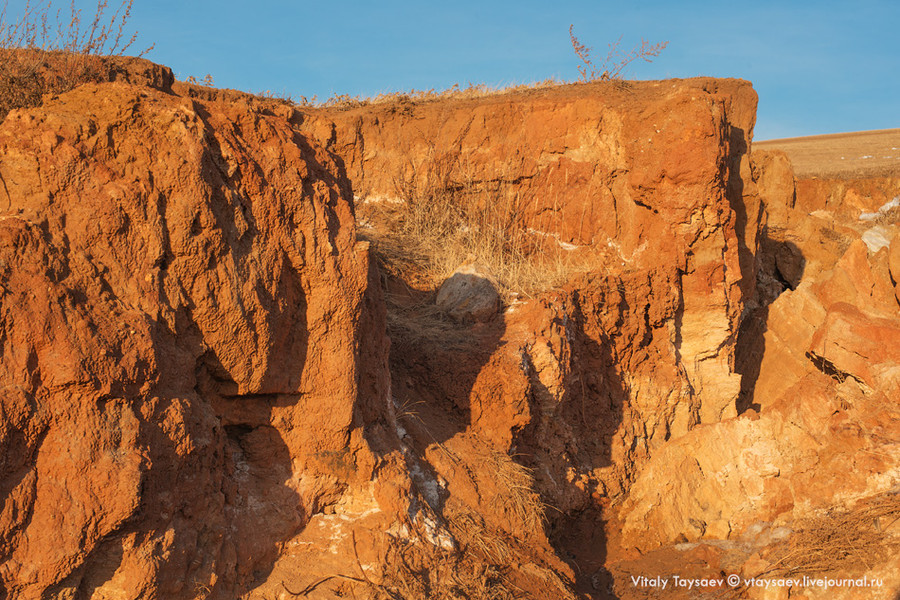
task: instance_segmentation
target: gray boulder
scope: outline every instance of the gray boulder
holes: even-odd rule
[[[457,268],[454,272],[441,286],[437,294],[436,304],[439,308],[455,320],[465,322],[485,322],[491,320],[500,310],[502,304],[497,284],[487,271],[473,264],[467,264]]]

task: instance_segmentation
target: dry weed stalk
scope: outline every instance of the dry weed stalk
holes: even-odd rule
[[[40,0],[34,4],[28,0],[20,19],[13,23],[6,19],[8,2],[4,2],[0,15],[0,48],[6,49],[17,48],[57,51],[88,56],[122,56],[138,40],[136,31],[126,42],[124,36],[125,27],[132,14],[133,0],[123,0],[113,14],[107,17],[108,0],[99,0],[89,27],[82,26],[82,11],[75,8],[74,0],[70,4],[68,17],[62,18],[62,9],[53,10],[53,0]],[[152,45],[137,55],[143,56],[153,49]]]
[[[578,66],[581,81],[617,81],[623,79],[625,68],[634,61],[639,59],[650,62],[662,52],[668,45],[668,41],[652,44],[642,38],[640,45],[625,53],[620,50],[621,37],[615,42],[609,45],[609,50],[605,59],[599,66],[594,65],[590,55],[593,50],[581,43],[574,34],[574,23],[569,28],[570,40],[574,51],[584,64]]]
[[[208,87],[212,87],[214,84],[214,77],[210,74],[206,74],[204,77],[198,80],[195,76],[189,76],[185,79],[185,83],[192,85],[198,85]],[[266,96],[267,92],[263,92],[261,95],[264,97],[270,97]]]
[[[101,80],[102,56],[121,56],[133,46],[137,39],[137,32],[126,38],[125,27],[131,16],[133,0],[124,0],[112,14],[108,14],[108,0],[99,0],[89,25],[84,25],[81,12],[72,0],[66,16],[60,8],[54,11],[52,0],[34,2],[27,0],[22,16],[16,21],[7,20],[8,2],[4,2],[0,15],[0,116],[4,119],[9,110],[39,105],[44,94],[65,92],[81,84]],[[151,45],[137,55],[142,56],[153,49]]]
[[[311,108],[321,107],[347,109],[376,104],[395,103],[417,103],[453,99],[470,99],[521,91],[540,89],[564,85],[570,82],[552,76],[544,80],[523,84],[501,85],[475,84],[469,81],[465,88],[456,83],[448,89],[438,91],[434,89],[385,92],[369,97],[336,93],[324,101],[318,101],[317,97],[308,98],[302,95],[298,104]],[[574,25],[570,25],[569,31],[571,44],[576,54],[584,64],[579,66],[580,81],[621,81],[625,74],[625,70],[630,64],[639,59],[648,62],[660,55],[668,45],[667,41],[654,44],[642,39],[640,44],[627,53],[620,49],[621,38],[610,45],[607,55],[599,67],[594,64],[591,58],[592,49],[580,43],[574,34]]]

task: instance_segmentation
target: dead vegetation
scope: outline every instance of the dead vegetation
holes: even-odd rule
[[[478,461],[485,467],[482,472],[489,473],[495,478],[499,491],[499,497],[509,521],[515,523],[521,523],[525,531],[534,531],[542,528],[545,520],[545,507],[539,496],[534,490],[534,480],[530,469],[520,464],[504,452],[491,448],[483,452]]]
[[[615,42],[609,45],[608,53],[601,64],[595,65],[591,57],[592,49],[581,43],[574,34],[574,24],[569,27],[570,40],[574,51],[583,64],[578,67],[581,82],[598,81],[621,81],[624,77],[625,69],[633,62],[640,59],[646,62],[652,62],[667,46],[669,42],[663,42],[651,44],[646,40],[642,39],[640,44],[627,53],[620,50],[621,37]]]
[[[507,567],[494,564],[486,564],[472,556],[435,549],[427,552],[417,552],[411,546],[394,547],[384,564],[390,566],[389,575],[379,587],[380,594],[374,597],[386,600],[390,599],[425,598],[440,600],[468,599],[473,600],[512,600],[526,596],[512,585],[506,575]]]
[[[448,529],[468,552],[473,552],[491,564],[505,564],[510,560],[511,550],[505,536],[488,528],[481,516],[473,512],[467,510],[448,516]]]
[[[533,227],[526,219],[526,210],[512,186],[503,183],[478,181],[453,164],[459,155],[452,152],[440,158],[430,157],[426,163],[410,169],[408,176],[398,175],[395,179],[397,199],[364,200],[356,207],[362,237],[371,242],[384,278],[394,283],[385,286],[389,330],[392,340],[399,345],[439,344],[444,350],[463,349],[474,341],[468,329],[454,322],[433,305],[439,286],[461,265],[475,263],[495,280],[506,306],[522,298],[530,298],[565,284],[574,275],[592,270],[598,261],[595,253],[588,248],[568,249],[561,247],[556,238],[541,231],[553,228],[553,213],[545,212],[544,223]]]
[[[509,574],[509,565],[514,563],[522,547],[516,537],[543,525],[544,513],[540,498],[533,490],[533,480],[530,470],[516,462],[504,452],[484,446],[473,460],[482,465],[475,473],[479,490],[495,489],[497,493],[494,501],[489,498],[483,501],[500,503],[514,534],[504,529],[493,527],[480,515],[468,508],[445,514],[447,529],[459,545],[458,549],[448,550],[434,546],[422,546],[417,544],[393,545],[382,563],[382,571],[376,583],[374,578],[367,578],[367,586],[377,592],[374,597],[382,599],[413,598],[488,600],[507,600],[530,597],[514,584]]]
[[[874,565],[883,564],[885,558],[900,550],[900,537],[895,530],[900,519],[900,494],[888,493],[861,502],[852,509],[831,511],[821,516],[811,519],[801,526],[796,534],[775,550],[772,564],[762,576],[782,577],[836,573],[846,574],[858,570],[870,570]]]
[[[876,226],[891,226],[900,223],[900,205],[896,206],[893,206],[887,210],[878,212],[876,218],[871,222]]]
[[[467,328],[453,321],[428,299],[433,300],[434,294],[426,295],[426,300],[412,305],[406,305],[393,294],[386,294],[387,316],[387,328],[393,344],[398,349],[422,348],[424,346],[433,346],[437,344],[446,351],[462,351],[470,347],[474,341]]]
[[[554,76],[534,82],[503,85],[476,84],[469,81],[465,87],[457,83],[443,91],[434,89],[385,92],[369,97],[336,93],[324,101],[320,101],[317,96],[300,96],[295,100],[288,96],[281,96],[304,108],[334,108],[349,109],[365,106],[391,103],[418,103],[434,101],[457,100],[487,97],[494,95],[541,89],[568,84],[572,82]],[[573,50],[583,64],[578,66],[579,82],[622,82],[628,66],[639,59],[651,63],[668,45],[667,41],[654,44],[642,39],[640,44],[626,53],[620,49],[621,37],[615,42],[610,44],[608,52],[601,65],[595,65],[591,57],[592,49],[580,43],[573,33],[574,25],[570,25],[569,34]]]
[[[321,578],[301,588],[282,582],[282,588],[291,597],[303,599],[322,587],[331,587],[335,595],[348,598],[365,598],[375,600],[405,600],[415,598],[434,600],[515,600],[529,596],[511,582],[508,576],[509,566],[486,563],[477,556],[414,543],[399,542],[388,545],[386,554],[375,569],[366,571],[358,561],[356,575],[332,575]]]
[[[319,100],[317,96],[300,96],[292,101],[299,106],[306,108],[335,108],[348,109],[373,105],[399,103],[419,103],[435,101],[473,99],[514,92],[542,89],[567,84],[567,81],[553,77],[538,81],[505,85],[493,85],[469,82],[464,87],[457,83],[444,90],[433,88],[426,90],[411,89],[407,91],[384,92],[371,96],[366,96],[343,94],[335,94],[325,100]]]
[[[93,17],[87,22],[72,1],[67,12],[54,8],[51,0],[33,3],[29,0],[18,20],[10,21],[7,14],[8,2],[4,2],[0,15],[0,120],[12,109],[38,106],[44,94],[64,92],[84,83],[100,81],[102,72],[102,56],[121,56],[132,48],[137,39],[137,33],[127,35],[125,29],[131,14],[133,0],[124,0],[113,13],[109,13],[107,0],[98,0]],[[151,50],[152,46],[137,54],[142,56]]]
[[[396,199],[366,200],[358,206],[358,215],[363,227],[363,235],[373,243],[381,264],[387,273],[402,278],[418,290],[434,289],[460,265],[474,262],[484,267],[498,282],[507,302],[523,295],[529,297],[562,284],[574,273],[588,270],[591,264],[584,253],[563,249],[554,236],[542,232],[553,229],[552,216],[549,212],[543,223],[533,224],[527,220],[529,206],[521,202],[514,186],[501,177],[491,181],[479,181],[459,161],[459,152],[433,150],[427,159],[395,177]]]

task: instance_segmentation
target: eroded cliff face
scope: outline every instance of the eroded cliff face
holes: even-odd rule
[[[764,239],[764,201],[746,202],[742,174],[750,171],[748,153],[757,97],[747,82],[704,80],[569,87],[478,99],[312,111],[301,126],[342,157],[359,202],[396,201],[464,188],[486,202],[506,202],[523,217],[523,226],[538,235],[555,237],[564,248],[591,247],[599,255],[590,274],[573,275],[567,286],[536,299],[512,304],[495,322],[476,327],[477,345],[451,348],[439,341],[396,350],[392,360],[395,397],[402,406],[415,406],[424,426],[406,422],[413,443],[444,484],[449,498],[444,513],[464,512],[452,500],[475,507],[489,528],[543,542],[573,567],[567,574],[582,592],[601,594],[613,582],[604,565],[607,537],[604,522],[627,496],[632,483],[655,452],[703,423],[716,423],[737,415],[742,380],[734,361],[742,315],[758,304],[756,251]],[[532,470],[535,489],[548,506],[549,527],[544,532],[518,524],[491,496],[473,489],[429,442],[435,438],[459,457],[472,456],[479,442],[511,456]]]
[[[348,183],[329,154],[291,128],[291,110],[276,114],[258,105],[199,103],[150,86],[108,83],[84,86],[29,110],[13,111],[0,127],[0,168],[6,201],[0,221],[0,390],[0,491],[0,588],[4,597],[233,597],[269,572],[281,546],[351,485],[372,480],[376,459],[362,432],[377,440],[388,398],[387,349],[378,285],[372,285],[367,245],[357,241]]]
[[[498,323],[477,327],[477,350],[422,343],[411,354],[398,350],[393,360],[394,393],[405,406],[425,403],[418,416],[427,423],[422,452],[444,483],[450,499],[465,499],[491,521],[492,497],[470,491],[426,440],[436,429],[443,444],[467,455],[463,432],[507,453],[532,469],[534,488],[548,506],[548,542],[571,566],[577,589],[595,597],[639,595],[629,576],[705,559],[698,575],[718,576],[718,564],[748,576],[796,572],[783,544],[803,544],[815,518],[844,511],[898,511],[890,495],[897,483],[896,370],[897,279],[889,264],[898,242],[888,214],[893,180],[795,183],[790,161],[779,151],[748,154],[756,97],[746,83],[695,80],[527,92],[485,99],[324,110],[308,114],[302,125],[343,158],[359,201],[384,202],[461,188],[516,207],[529,227],[566,245],[608,249],[590,274],[574,276],[564,288],[509,306]],[[897,554],[873,543],[869,558],[849,554],[815,569],[857,573],[870,559],[874,573],[884,578]],[[501,512],[498,518],[512,535],[539,537]],[[868,536],[877,522],[863,517],[854,525]],[[450,411],[429,408],[450,399]]]
[[[755,294],[754,278],[742,275],[742,260],[751,269],[756,240],[742,211],[740,165],[748,148],[755,117],[756,95],[748,83],[734,80],[692,80],[564,87],[463,100],[314,111],[307,115],[302,126],[343,159],[358,199],[398,197],[463,187],[478,190],[486,202],[508,201],[522,215],[524,226],[567,244],[588,245],[606,252],[600,270],[648,281],[641,298],[625,304],[635,316],[653,311],[655,322],[646,326],[646,335],[666,338],[667,367],[680,371],[664,377],[669,385],[652,403],[668,415],[644,415],[660,437],[682,434],[698,422],[712,422],[733,414],[741,378],[733,372],[733,341],[745,300]]]
[[[707,564],[731,565],[749,577],[777,577],[794,573],[829,572],[842,577],[867,575],[881,580],[878,589],[843,589],[843,598],[890,597],[899,585],[897,539],[879,527],[879,520],[900,510],[896,492],[900,476],[897,346],[900,341],[900,299],[895,290],[900,273],[892,258],[900,247],[900,229],[891,196],[899,192],[895,179],[794,181],[788,160],[781,152],[752,153],[747,205],[760,202],[764,205],[763,241],[757,254],[758,300],[748,311],[739,341],[738,362],[744,377],[740,417],[696,428],[684,437],[669,443],[648,461],[617,514],[618,543],[659,560],[683,561],[702,548]],[[795,585],[790,596],[802,593],[809,598],[829,598],[835,591],[816,586]],[[750,597],[768,597],[759,590],[750,590]]]
[[[172,83],[168,70],[140,61],[111,68],[107,83],[90,84],[9,115],[0,126],[0,171],[6,199],[0,226],[0,598],[231,598],[236,597],[573,598],[644,597],[630,577],[668,572],[701,576],[778,574],[824,517],[848,509],[859,533],[896,511],[900,324],[900,241],[889,205],[892,181],[833,184],[824,203],[817,182],[795,183],[789,160],[780,152],[749,153],[757,97],[747,82],[711,79],[569,86],[475,98],[391,102],[348,109],[301,109],[235,92]],[[493,319],[445,325],[436,336],[387,336],[383,287],[412,290],[377,270],[368,243],[359,241],[353,202],[398,201],[461,189],[483,202],[502,202],[516,211],[525,230],[566,250],[589,250],[594,262],[557,289],[509,302]],[[888,576],[897,556],[883,534],[868,559],[869,572]],[[831,569],[862,569],[852,552]],[[758,589],[735,592],[761,599]]]

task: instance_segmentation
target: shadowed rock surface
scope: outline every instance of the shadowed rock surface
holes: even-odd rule
[[[0,220],[2,431],[0,544],[2,588],[10,599],[117,593],[124,597],[195,597],[202,592],[230,598],[269,572],[281,546],[327,504],[335,502],[351,483],[370,480],[376,459],[362,436],[362,419],[375,430],[388,401],[385,361],[362,364],[364,355],[387,353],[377,287],[370,287],[368,248],[356,241],[348,184],[331,158],[295,132],[286,117],[253,107],[196,102],[147,87],[113,83],[83,86],[36,109],[12,112],[0,128],[0,168],[8,204]]]
[[[655,598],[633,578],[668,574],[688,577],[830,575],[880,577],[882,588],[829,590],[807,585],[777,592],[741,585],[733,593],[742,598],[887,598],[898,590],[897,486],[900,481],[900,238],[895,208],[896,178],[796,180],[788,157],[776,149],[750,153],[757,96],[748,82],[712,79],[566,86],[467,99],[403,100],[352,108],[301,109],[237,92],[171,82],[171,71],[144,61],[111,63],[109,80],[45,98],[41,106],[12,111],[0,126],[0,536],[0,598]],[[476,311],[469,291],[452,303],[434,289],[430,300],[460,320],[416,335],[385,325],[408,314],[387,314],[382,288],[429,295],[378,271],[367,242],[359,242],[353,198],[406,200],[420,188],[451,191],[463,187],[481,202],[504,201],[535,236],[594,252],[594,265],[557,288],[501,304],[498,290]],[[666,598],[707,598],[707,591],[674,588]]]

